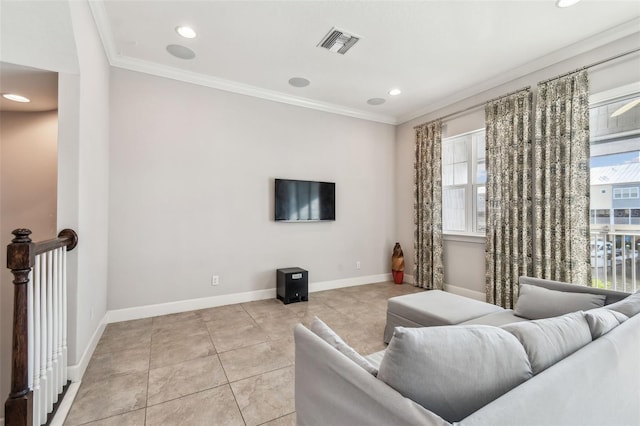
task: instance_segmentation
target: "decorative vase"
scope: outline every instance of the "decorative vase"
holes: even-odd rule
[[[395,284],[403,284],[404,267],[405,268],[403,251],[399,243],[400,242],[396,242],[393,250],[392,259],[392,273]]]

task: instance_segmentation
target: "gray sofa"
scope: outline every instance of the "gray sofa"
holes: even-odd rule
[[[480,334],[496,334],[500,340],[520,333],[538,333],[546,327],[556,333],[559,324],[565,324],[565,330],[560,332],[560,345],[572,338],[566,332],[567,321],[584,321],[595,316],[581,312],[562,316],[507,325],[503,329],[493,326],[491,314],[488,326],[476,317],[469,325],[440,326],[413,329],[400,327],[385,354],[378,354],[368,359],[380,369],[377,377],[363,368],[323,338],[300,324],[295,329],[296,360],[295,373],[297,421],[299,425],[523,425],[640,425],[640,315],[636,314],[640,292],[625,300],[626,294],[600,290],[543,280],[524,278],[520,282],[569,294],[582,293],[603,295],[605,305],[626,303],[624,321],[608,328],[592,339],[588,331],[588,341],[569,350],[569,354],[547,362],[541,371],[536,371],[535,358],[548,356],[546,351],[536,354],[525,342],[521,342],[526,351],[524,364],[534,367],[516,385],[486,401],[487,395],[481,388],[475,389],[474,376],[481,376],[485,369],[506,370],[507,358],[514,352],[525,353],[519,345],[517,351],[495,352],[504,355],[492,356],[487,362],[490,366],[476,364],[473,355],[485,349],[465,351],[466,343],[459,344],[449,352],[428,340],[425,348],[445,351],[436,356],[445,360],[433,369],[448,368],[448,357],[471,360],[465,368],[470,381],[458,378],[459,371],[453,370],[450,383],[436,383],[420,370],[420,364],[428,365],[429,354],[418,352],[418,367],[415,371],[399,372],[397,358],[399,342],[408,341],[399,337],[406,335],[414,338],[425,331],[441,337],[453,333],[472,333],[471,348]],[[463,417],[448,420],[410,398],[387,383],[392,383],[400,381],[396,388],[402,388],[406,381],[411,386],[434,387],[438,392],[470,395],[476,406]],[[587,330],[595,332],[590,321]],[[455,401],[448,400],[444,403],[455,405]],[[611,309],[604,309],[606,314],[611,314]]]

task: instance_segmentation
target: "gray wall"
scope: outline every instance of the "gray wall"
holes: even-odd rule
[[[167,302],[275,288],[276,268],[299,266],[309,271],[310,287],[314,283],[388,273],[394,241],[394,126],[386,125],[287,105],[124,70],[113,68],[111,72],[111,110],[108,305],[110,310]],[[277,223],[273,221],[273,181],[275,177],[336,182],[336,221],[323,223]],[[212,274],[220,275],[220,286],[210,286]],[[356,270],[356,261],[361,261],[361,270]]]

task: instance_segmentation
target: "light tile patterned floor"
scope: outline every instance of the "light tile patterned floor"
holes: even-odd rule
[[[261,425],[280,426],[295,425],[294,386],[294,354],[293,327],[300,322],[308,326],[315,315],[321,318],[361,354],[369,354],[385,348],[382,339],[388,298],[422,290],[407,284],[378,283],[309,294],[310,301],[286,305],[275,299],[239,304],[112,324],[108,325],[94,353],[65,423],[69,425],[110,425],[127,426],[150,425]]]

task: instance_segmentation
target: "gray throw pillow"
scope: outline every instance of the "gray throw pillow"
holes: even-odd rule
[[[378,374],[378,369],[356,351],[352,348],[329,327],[322,321],[318,317],[314,317],[310,330],[317,335],[340,352],[371,374],[375,376]]]
[[[625,315],[616,311],[603,308],[597,308],[585,312],[585,317],[589,326],[592,338],[594,340],[607,333],[629,318]]]
[[[448,421],[453,422],[461,420],[485,405],[532,377],[531,365],[522,346],[514,336],[499,328],[481,325],[453,326],[414,328],[397,327],[380,364],[378,378],[406,397],[411,399]]]
[[[522,283],[519,287],[519,296],[514,310],[514,314],[521,317],[534,320],[554,317],[578,311],[584,311],[604,306],[606,296],[587,293],[577,293],[552,290],[537,286]]]
[[[622,300],[612,304],[604,306],[605,308],[611,310],[616,311],[623,314],[629,318],[639,313],[640,313],[640,290]]]
[[[592,338],[588,323],[583,312],[575,312],[564,316],[525,322],[513,323],[501,327],[512,334],[521,342],[527,354],[533,370],[534,375],[539,373],[591,342]]]

